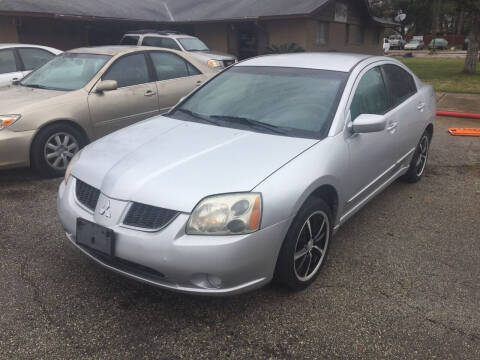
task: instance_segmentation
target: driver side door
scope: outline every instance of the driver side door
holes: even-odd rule
[[[383,76],[381,66],[375,66],[366,69],[360,74],[350,100],[349,113],[348,117],[353,124],[358,117],[363,114],[372,114],[386,116],[387,127],[380,132],[364,133],[354,133],[347,128],[345,134],[350,157],[349,170],[350,175],[346,181],[348,185],[347,196],[346,212],[352,212],[373,196],[377,190],[391,178],[395,172],[395,166],[398,153],[397,130],[398,123],[396,113],[390,110],[390,102]]]
[[[159,112],[157,92],[157,88],[146,58],[146,54],[142,52],[132,53],[119,58],[108,68],[102,76],[101,80],[116,80],[119,87],[115,90],[96,93],[98,92],[91,91],[88,97],[88,102],[92,121],[94,125],[97,138],[137,122],[155,115]]]

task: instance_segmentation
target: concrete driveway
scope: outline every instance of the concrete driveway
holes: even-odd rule
[[[92,263],[68,243],[56,218],[55,199],[59,180],[40,180],[26,170],[0,172],[0,359],[9,359],[262,359],[480,359],[480,138],[454,138],[445,132],[447,126],[479,127],[480,122],[439,118],[426,177],[418,184],[395,183],[341,228],[333,242],[328,263],[314,285],[304,292],[294,294],[273,285],[252,293],[236,297],[220,299],[192,297],[159,290],[117,276]]]

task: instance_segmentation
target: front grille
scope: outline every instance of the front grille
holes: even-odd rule
[[[100,190],[97,189],[77,179],[76,182],[76,197],[79,202],[86,207],[91,210],[95,210],[100,194]]]
[[[140,228],[148,229],[152,230],[156,230],[160,229],[165,226],[178,215],[177,211],[156,207],[138,203],[133,203],[130,208],[124,220],[124,225]]]
[[[223,63],[224,67],[226,68],[234,64],[235,62],[235,60],[224,60]]]

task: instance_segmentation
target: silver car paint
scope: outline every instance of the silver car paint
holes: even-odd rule
[[[433,89],[414,77],[419,91],[407,101],[385,115],[389,123],[383,133],[353,134],[349,127],[350,120],[349,107],[361,76],[372,67],[387,63],[405,67],[395,60],[381,57],[336,55],[302,54],[302,55],[259,58],[241,63],[237,66],[306,66],[351,71],[328,137],[320,141],[263,134],[194,123],[184,123],[163,117],[157,117],[117,132],[87,147],[74,167],[72,181],[60,186],[58,202],[59,216],[70,240],[75,244],[75,218],[82,217],[113,229],[120,236],[117,256],[143,264],[166,274],[168,282],[156,282],[117,270],[125,275],[162,287],[188,292],[218,295],[238,293],[258,287],[271,280],[279,250],[292,220],[306,199],[316,190],[323,186],[333,187],[339,196],[334,222],[336,229],[381,191],[406,172],[415,147],[426,127],[434,122],[436,106]],[[261,192],[263,200],[262,230],[249,235],[212,237],[186,235],[184,230],[190,211],[205,195],[250,190]],[[130,200],[180,210],[184,213],[160,233],[148,233],[123,227],[122,220]],[[102,196],[111,200],[116,215],[107,220],[97,212],[87,211],[76,202],[73,189],[76,177],[102,190]],[[194,282],[196,274],[213,274],[221,277],[225,284],[219,289],[205,288]]]

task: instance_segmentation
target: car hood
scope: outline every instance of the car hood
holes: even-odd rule
[[[118,131],[91,144],[82,151],[72,170],[72,175],[84,182],[101,190],[105,195],[114,199],[132,201],[190,213],[196,204],[204,197],[215,194],[250,191],[271,174],[305,150],[314,145],[318,140],[297,138],[273,135],[172,119],[167,117],[159,116]]]
[[[0,113],[5,114],[10,114],[21,113],[26,107],[30,107],[35,105],[42,101],[44,101],[65,94],[65,91],[38,89],[17,85],[9,85],[7,86],[0,87]]]
[[[213,51],[196,51],[194,52],[188,52],[191,54],[195,57],[199,59],[207,61],[210,60],[234,60],[235,56],[225,53]]]

